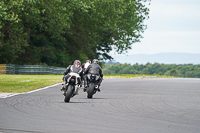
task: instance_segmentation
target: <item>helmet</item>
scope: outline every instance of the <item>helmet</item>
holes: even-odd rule
[[[79,60],[75,60],[73,64],[73,65],[77,66],[81,66],[81,62]]]
[[[91,61],[89,60],[87,60],[86,63],[90,63],[91,65]]]
[[[99,64],[97,63],[99,63],[98,59],[93,59],[93,63]]]

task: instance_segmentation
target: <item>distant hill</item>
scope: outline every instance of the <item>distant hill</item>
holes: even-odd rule
[[[152,63],[175,64],[200,64],[200,54],[181,53],[160,53],[158,54],[151,54],[153,55],[144,54],[128,55],[114,55],[113,57],[115,62],[123,63],[134,64],[136,63],[141,64]]]
[[[106,62],[106,65],[111,65],[116,64],[120,64],[120,62],[110,61]]]

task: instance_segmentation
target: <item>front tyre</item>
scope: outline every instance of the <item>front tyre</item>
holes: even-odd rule
[[[67,90],[66,93],[64,101],[67,102],[69,102],[71,97],[73,93],[73,86],[71,85],[69,85]]]
[[[87,98],[92,98],[94,93],[95,84],[94,83],[90,83],[89,86],[89,88]]]

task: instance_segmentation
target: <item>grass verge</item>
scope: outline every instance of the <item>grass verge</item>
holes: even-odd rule
[[[21,93],[26,92],[40,88],[62,82],[62,79],[63,75],[7,75],[1,74],[0,77],[0,92],[15,93]]]
[[[62,79],[63,75],[10,75],[0,74],[0,92],[13,93],[21,93],[26,92],[40,88],[62,82]],[[151,75],[146,75],[128,74],[105,74],[104,77],[107,78],[125,78],[142,77],[142,78],[149,77],[169,77],[169,76]]]

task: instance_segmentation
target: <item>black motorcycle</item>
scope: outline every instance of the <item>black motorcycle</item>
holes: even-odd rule
[[[65,96],[64,100],[65,102],[69,102],[71,98],[75,96],[76,95],[78,95],[78,91],[80,88],[81,87],[77,84],[77,80],[81,79],[80,78],[80,76],[76,73],[70,73],[68,76],[66,83],[67,84],[64,84],[62,89],[60,90],[63,91],[63,95]]]
[[[98,91],[100,91],[99,86],[99,82],[101,79],[101,77],[97,75],[88,74],[86,77],[87,79],[87,86],[86,90],[87,94],[87,98],[93,98],[93,95]]]

